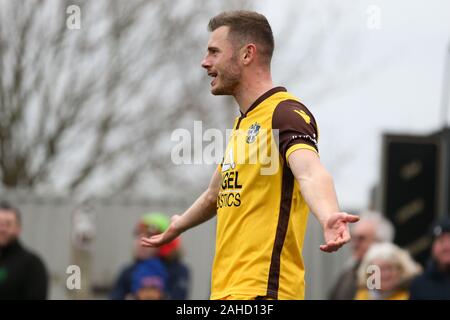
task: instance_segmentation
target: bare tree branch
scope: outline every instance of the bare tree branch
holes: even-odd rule
[[[0,0],[0,184],[11,188],[24,187],[38,190],[53,187],[68,192],[91,192],[95,190],[145,190],[148,183],[175,188],[181,183],[188,183],[191,178],[183,173],[184,169],[173,165],[170,160],[170,133],[175,129],[186,126],[186,119],[203,121],[205,127],[215,127],[223,130],[230,125],[235,111],[230,99],[211,99],[206,88],[206,77],[200,66],[207,39],[206,25],[210,17],[225,9],[251,8],[254,2],[234,0],[221,3],[205,0],[196,1],[195,6],[182,0],[132,0],[128,1],[112,0],[86,1],[30,0],[26,1]],[[338,35],[323,28],[315,28],[301,33],[291,31],[301,29],[309,13],[302,10],[291,10],[292,19],[286,19],[285,37],[278,37],[277,48],[284,51],[298,40],[295,36],[309,34],[302,42],[304,49],[295,52],[294,58],[285,70],[280,70],[284,80],[308,84],[313,83],[308,89],[310,93],[334,87],[335,81],[320,80],[321,64],[329,39]],[[82,13],[82,25],[80,30],[69,30],[66,26],[66,7],[73,4],[80,6]],[[335,24],[343,19],[339,12],[332,12]],[[203,179],[208,170],[199,170],[198,179]]]

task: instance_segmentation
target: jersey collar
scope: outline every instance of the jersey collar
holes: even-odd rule
[[[265,100],[267,99],[274,94],[280,92],[285,92],[287,91],[286,88],[279,86],[277,87],[275,87],[269,90],[256,99],[246,112],[245,114],[240,111],[241,115],[241,117],[243,117],[247,116],[248,113],[254,109],[261,103]]]

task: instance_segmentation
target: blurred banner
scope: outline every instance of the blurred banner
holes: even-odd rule
[[[424,264],[428,258],[431,241],[430,229],[433,222],[441,215],[448,214],[449,198],[448,146],[450,142],[449,128],[427,136],[385,134],[383,141],[382,200],[382,210],[394,225],[396,230],[395,243],[409,250],[416,260]]]

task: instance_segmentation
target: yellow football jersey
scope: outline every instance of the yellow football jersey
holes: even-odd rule
[[[301,194],[299,186],[292,173],[286,160],[292,152],[298,149],[308,149],[317,153],[318,131],[316,121],[308,109],[295,97],[287,92],[285,88],[277,87],[270,90],[257,99],[246,113],[237,118],[221,164],[217,169],[221,171],[222,182],[217,201],[217,219],[216,248],[212,274],[211,299],[220,299],[230,296],[258,296],[276,299],[303,299],[305,289],[302,250],[309,209]]]

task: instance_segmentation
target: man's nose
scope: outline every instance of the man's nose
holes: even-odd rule
[[[201,63],[201,66],[206,69],[210,68],[211,67],[211,63],[210,62],[207,58],[208,57],[204,57]]]

